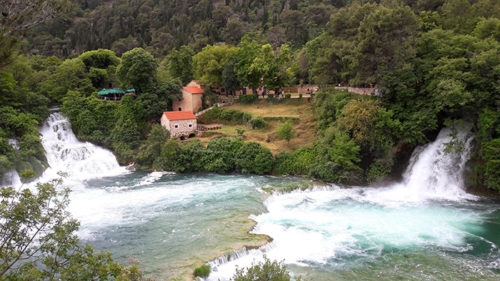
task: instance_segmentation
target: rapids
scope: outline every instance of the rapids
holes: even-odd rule
[[[500,280],[500,203],[465,193],[462,176],[472,138],[467,127],[443,129],[435,141],[415,150],[402,182],[385,187],[369,188],[358,187],[342,188],[335,185],[316,187],[311,190],[269,195],[262,191],[262,187],[270,188],[305,180],[296,178],[237,175],[194,174],[180,175],[164,172],[130,172],[120,166],[111,152],[92,144],[78,141],[74,135],[67,119],[59,113],[53,112],[41,129],[42,140],[50,166],[38,181],[43,182],[64,175],[64,185],[72,188],[70,211],[81,223],[79,235],[83,242],[91,244],[101,250],[109,250],[115,259],[125,264],[138,260],[147,274],[162,280],[189,276],[194,268],[208,261],[213,271],[207,280],[229,280],[236,268],[246,267],[267,257],[283,261],[294,274],[300,274],[312,280]],[[15,173],[8,177],[16,180]]]
[[[473,279],[496,280],[500,277],[498,266],[500,235],[499,205],[465,193],[462,177],[464,167],[469,155],[469,148],[472,138],[468,125],[460,127],[443,129],[435,141],[416,150],[402,182],[387,187],[371,188],[342,188],[334,186],[271,196],[264,202],[267,212],[250,216],[258,223],[251,233],[269,235],[274,241],[265,247],[239,254],[232,260],[214,260],[210,264],[214,270],[208,280],[229,280],[237,267],[243,268],[263,260],[264,255],[273,260],[283,261],[295,272],[299,272],[314,280],[331,280],[376,279],[375,275],[388,280],[410,279],[421,280],[434,280]]]

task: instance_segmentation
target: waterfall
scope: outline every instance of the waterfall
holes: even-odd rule
[[[451,127],[442,129],[434,142],[429,144],[418,150],[413,154],[408,168],[404,175],[404,179],[403,184],[408,190],[418,194],[425,194],[448,199],[456,198],[465,195],[464,186],[463,175],[465,164],[470,155],[470,144],[473,138],[468,125],[463,125],[465,128]]]
[[[404,174],[402,182],[383,187],[365,188],[361,187],[342,188],[334,185],[329,189],[322,188],[271,195],[264,203],[268,212],[250,217],[258,223],[251,233],[269,235],[274,241],[262,248],[240,253],[236,258],[214,260],[211,264],[213,271],[207,280],[229,280],[236,267],[248,267],[255,261],[262,261],[264,255],[273,260],[284,260],[287,265],[294,264],[302,267],[319,266],[332,269],[360,267],[365,263],[381,258],[386,248],[390,251],[395,248],[407,251],[424,251],[430,247],[455,252],[463,252],[471,249],[466,239],[475,239],[475,234],[469,235],[470,226],[479,224],[482,214],[477,211],[471,211],[464,206],[477,197],[466,194],[462,177],[465,164],[469,157],[472,136],[469,126],[443,128],[435,141],[416,149],[411,157],[410,164]]]
[[[429,200],[444,200],[457,201],[476,198],[465,191],[463,176],[465,165],[470,155],[470,144],[473,138],[469,124],[463,124],[442,129],[434,142],[428,144],[417,148],[413,153],[411,157],[409,166],[403,175],[403,181],[388,187],[381,190],[371,190],[366,192],[368,200],[383,204],[393,203],[398,204],[409,202],[421,202]]]
[[[47,159],[50,166],[41,177],[40,181],[46,181],[51,179],[60,177],[60,173],[64,173],[67,178],[74,181],[81,181],[94,178],[117,175],[125,172],[125,168],[120,167],[115,157],[110,151],[87,142],[81,142],[77,139],[72,130],[68,119],[58,112],[54,112],[48,117],[41,130],[42,140],[42,144],[46,152]]]
[[[15,187],[21,185],[22,183],[19,175],[15,169],[11,169],[3,175],[2,181],[0,184],[0,186],[10,186]]]

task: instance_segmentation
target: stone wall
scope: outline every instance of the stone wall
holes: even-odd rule
[[[173,103],[172,107],[173,111],[190,111],[194,113],[198,111],[201,107],[202,105],[202,94],[193,94],[183,89],[181,90],[182,94],[182,100],[174,100]]]
[[[171,137],[172,138],[187,137],[191,134],[195,133],[197,126],[197,120],[195,119],[179,120],[169,120],[163,115],[161,119],[161,123],[166,129],[170,131]]]

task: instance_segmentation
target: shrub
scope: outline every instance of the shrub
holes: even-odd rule
[[[204,157],[203,161],[206,163],[204,169],[209,172],[222,173],[229,173],[235,171],[236,163],[236,154],[237,152],[243,144],[243,140],[240,138],[232,139],[223,137],[219,138],[213,139],[208,143]]]
[[[209,265],[202,265],[194,270],[194,276],[196,277],[200,277],[205,278],[209,276],[211,269]]]
[[[240,128],[236,128],[236,132],[237,132],[239,136],[240,134],[240,136],[244,134],[245,130],[246,129]]]
[[[280,124],[278,128],[277,129],[277,134],[278,138],[286,140],[287,140],[288,144],[292,138],[296,135],[296,133],[293,127],[293,124],[291,120],[289,120],[284,123]]]
[[[266,174],[271,172],[273,164],[273,156],[270,150],[257,143],[253,142],[249,142],[243,144],[235,155],[236,157],[236,163],[239,170],[243,173]]]
[[[287,270],[285,265],[281,262],[274,261],[270,261],[267,257],[264,257],[264,262],[256,264],[252,264],[250,268],[237,269],[231,280],[238,281],[251,281],[255,280],[268,281],[290,281],[291,277]],[[300,276],[294,279],[298,281],[302,280]]]
[[[244,104],[250,104],[255,103],[258,99],[258,95],[256,94],[248,94],[244,95],[240,95],[238,98],[238,102]]]
[[[200,123],[209,123],[226,121],[241,124],[245,124],[253,118],[250,113],[243,112],[236,110],[222,109],[218,108],[214,108],[209,110],[200,116],[199,119]]]
[[[302,99],[303,95],[301,92],[299,95],[299,99]]]
[[[268,123],[262,118],[256,118],[251,120],[250,119],[250,123],[252,127],[252,129],[255,129],[259,128],[259,129],[267,127]]]
[[[286,93],[288,94],[285,94],[285,99],[290,99],[291,98],[291,94],[290,93]]]
[[[275,104],[280,102],[280,100],[275,97],[276,96],[270,94],[270,95],[267,96],[266,101],[270,103]]]
[[[377,161],[371,164],[369,167],[367,174],[367,182],[372,183],[379,179],[381,179],[390,174],[392,165],[391,161],[385,161],[381,160],[383,161]]]

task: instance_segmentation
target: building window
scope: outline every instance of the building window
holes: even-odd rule
[[[192,124],[189,124],[190,129],[192,126]]]
[[[174,125],[174,128],[178,128],[178,125]]]
[[[178,111],[182,111],[182,108],[180,107],[179,106]]]

